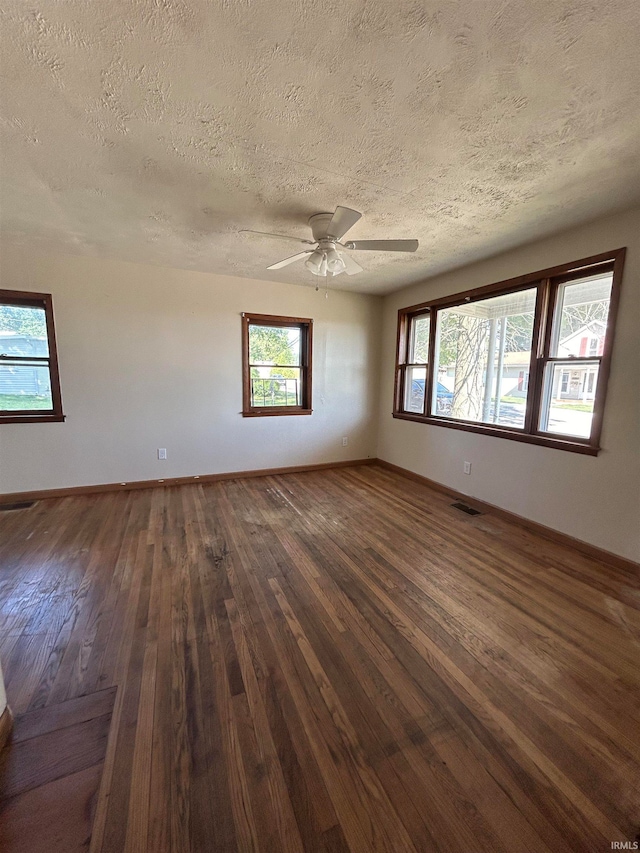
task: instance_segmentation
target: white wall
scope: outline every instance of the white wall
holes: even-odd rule
[[[0,288],[53,293],[65,423],[0,424],[0,493],[330,462],[376,455],[377,376],[370,366],[378,364],[381,298],[331,291],[327,297],[313,288],[228,277],[106,260],[70,256],[36,257],[14,248],[3,251]],[[242,311],[305,317],[314,319],[313,414],[309,416],[242,418],[241,319]],[[157,461],[157,447],[167,447],[167,461]],[[349,436],[349,446],[342,448],[342,436]]]
[[[381,390],[378,456],[443,484],[625,557],[640,560],[640,209],[573,230],[438,277],[387,296],[383,307],[383,338],[381,358]],[[425,301],[621,247],[628,246],[601,443],[602,450],[597,458],[503,439],[392,418],[393,381],[398,309]],[[472,461],[472,475],[463,475],[463,460]]]

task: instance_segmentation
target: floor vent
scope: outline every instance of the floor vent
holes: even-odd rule
[[[475,509],[463,503],[459,502],[454,502],[451,506],[469,515],[475,516],[476,515],[482,514],[480,510]]]
[[[26,509],[30,508],[35,505],[35,501],[24,501],[26,502],[4,503],[5,504],[0,503],[0,512],[10,511],[17,510]]]

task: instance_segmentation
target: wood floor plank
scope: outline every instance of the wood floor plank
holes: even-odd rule
[[[40,501],[32,509],[0,515],[0,642],[9,700],[17,716],[14,743],[0,758],[5,815],[0,844],[20,827],[26,838],[29,810],[41,812],[38,827],[59,803],[74,825],[52,837],[47,853],[86,849],[91,829],[90,853],[199,853],[203,850],[306,853],[429,853],[557,853],[591,853],[634,838],[640,824],[640,575],[601,563],[489,513],[471,518],[452,510],[448,496],[383,468],[373,466]],[[42,833],[23,850],[40,853]]]
[[[76,725],[107,714],[111,714],[115,699],[116,687],[107,689],[73,699],[48,708],[37,709],[18,716],[15,720],[12,736],[12,743],[16,743],[63,728]]]
[[[0,851],[8,853],[86,853],[91,834],[92,818],[102,770],[101,763],[39,786],[4,802],[0,808]]]
[[[110,713],[75,725],[49,732],[5,747],[0,756],[0,788],[3,800],[26,792],[47,783],[85,769],[101,762],[104,758],[111,717]]]

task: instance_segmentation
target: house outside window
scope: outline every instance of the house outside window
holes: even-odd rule
[[[0,423],[63,421],[63,417],[51,294],[0,290]]]

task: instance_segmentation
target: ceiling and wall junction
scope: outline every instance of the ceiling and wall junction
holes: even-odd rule
[[[636,0],[590,3],[562,0],[517,4],[496,0],[469,3],[372,0],[299,2],[285,0],[209,3],[204,0],[112,0],[105,2],[38,0],[28,5],[12,0],[3,7],[3,178],[2,225],[5,238],[28,247],[315,286],[315,278],[300,265],[268,273],[265,266],[287,255],[288,244],[236,233],[243,228],[281,232],[308,237],[307,217],[343,203],[364,213],[349,239],[419,237],[417,255],[359,254],[365,273],[330,281],[330,286],[380,294],[632,204],[640,195],[640,66],[637,59],[640,7]]]

